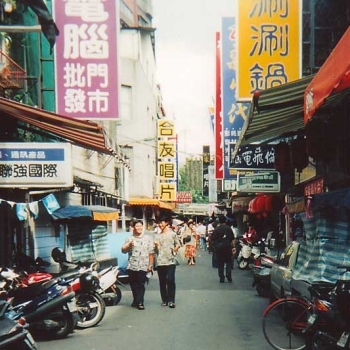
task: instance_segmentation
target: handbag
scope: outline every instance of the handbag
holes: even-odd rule
[[[183,238],[183,242],[184,244],[190,242],[191,240],[191,235],[187,235],[187,236]]]

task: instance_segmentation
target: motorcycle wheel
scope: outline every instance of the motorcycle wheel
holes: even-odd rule
[[[105,298],[105,302],[106,306],[114,306],[118,304],[121,300],[122,296],[122,292],[121,291],[118,287],[114,286],[109,288],[104,292],[108,293],[112,293],[115,295],[112,297],[107,299],[107,301]]]
[[[238,261],[238,268],[244,270],[242,269],[247,269],[248,265],[248,260],[247,260],[243,258],[242,259]]]
[[[74,322],[73,317],[70,311],[66,310],[63,310],[61,315],[59,317],[58,315],[51,318],[54,321],[58,323],[60,328],[59,329],[54,331],[48,332],[47,336],[51,339],[61,339],[65,338],[73,331],[74,327]]]
[[[105,314],[105,310],[106,306],[104,301],[102,297],[98,293],[94,292],[80,292],[82,293],[77,293],[75,297],[78,310],[78,315],[77,328],[87,328],[95,326],[102,320]]]

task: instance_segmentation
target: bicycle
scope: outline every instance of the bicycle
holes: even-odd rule
[[[320,346],[315,346],[316,342],[330,344],[348,342],[348,337],[349,321],[344,329],[338,322],[342,318],[344,311],[349,315],[348,310],[348,304],[342,302],[339,309],[337,306],[337,299],[341,300],[345,297],[348,303],[349,284],[350,280],[342,276],[334,283],[323,282],[313,283],[309,288],[311,299],[304,296],[300,297],[292,296],[277,300],[268,306],[263,313],[263,333],[266,340],[275,350],[300,350],[312,347],[320,350]],[[337,266],[337,268],[345,268],[345,273],[350,271],[350,266]],[[332,330],[335,328],[338,330],[335,339]],[[332,348],[326,346],[327,347],[321,347],[328,350]],[[341,339],[338,338],[342,335]]]
[[[263,322],[262,326],[265,339],[274,349],[279,350],[293,349],[294,350],[301,350],[306,348],[306,340],[303,331],[306,329],[312,306],[312,301],[304,297],[295,297],[291,296],[276,300],[265,309],[263,313]]]

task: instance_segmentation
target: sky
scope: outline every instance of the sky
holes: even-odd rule
[[[179,160],[182,164],[186,158],[199,157],[202,152],[203,145],[209,145],[211,154],[214,154],[214,136],[210,126],[208,108],[214,106],[215,96],[215,33],[220,30],[221,18],[234,16],[234,0],[153,0],[153,25],[156,29],[155,36],[157,71],[157,80],[161,87],[164,109],[168,118],[174,118],[176,130],[178,134]]]

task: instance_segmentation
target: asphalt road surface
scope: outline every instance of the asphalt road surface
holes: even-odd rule
[[[258,296],[252,285],[252,272],[248,270],[238,270],[236,263],[233,272],[233,282],[220,284],[217,274],[217,269],[213,268],[211,262],[211,255],[206,252],[198,251],[196,262],[196,266],[189,266],[179,257],[180,264],[177,268],[176,273],[177,290],[176,297],[176,308],[161,307],[157,273],[152,276],[146,290],[145,301],[145,310],[141,311],[131,307],[132,298],[130,288],[121,287],[123,295],[120,304],[116,306],[108,307],[104,318],[97,327],[83,330],[76,330],[67,339],[39,342],[40,350],[71,350],[75,349],[94,350],[125,349],[136,350],[232,350],[248,349],[267,350],[272,348],[266,343],[262,333],[262,313],[269,300]]]

